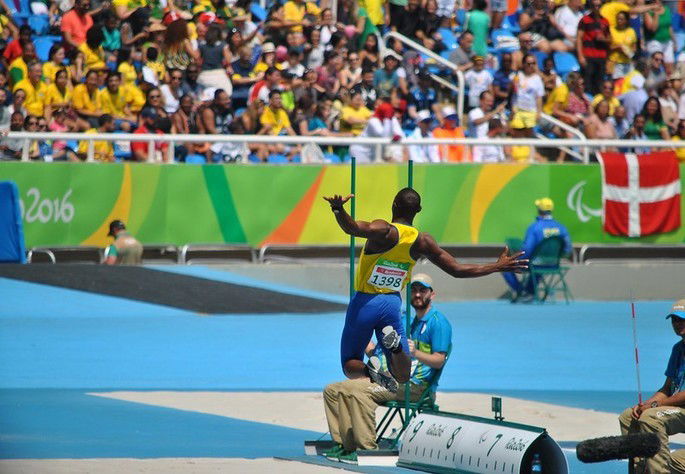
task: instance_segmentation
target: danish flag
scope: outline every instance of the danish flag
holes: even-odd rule
[[[681,226],[681,206],[680,202],[681,186],[678,161],[674,151],[661,151],[656,153],[641,154],[608,152],[598,153],[602,174],[603,227],[606,232],[612,235],[635,237],[673,231]]]

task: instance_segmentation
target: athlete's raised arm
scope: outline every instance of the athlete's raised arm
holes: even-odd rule
[[[417,253],[427,258],[438,267],[450,275],[456,278],[470,278],[482,276],[497,272],[518,272],[528,268],[528,259],[518,259],[525,252],[519,252],[511,256],[508,255],[508,247],[505,246],[504,250],[495,263],[481,265],[479,264],[462,264],[456,261],[456,259],[446,251],[440,247],[432,236],[426,233],[421,233],[418,238],[413,250]]]
[[[330,205],[332,210],[341,229],[347,234],[372,240],[385,240],[393,228],[389,223],[383,220],[379,219],[369,222],[360,220],[356,221],[348,214],[344,208],[344,204],[351,199],[354,195],[349,195],[343,198],[341,195],[335,195],[331,197],[323,197]]]

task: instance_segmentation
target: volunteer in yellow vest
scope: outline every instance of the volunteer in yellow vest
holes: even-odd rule
[[[508,256],[508,247],[504,249],[497,262],[484,265],[460,264],[450,254],[440,247],[430,234],[419,231],[411,225],[417,213],[421,211],[420,195],[412,189],[404,188],[398,192],[393,201],[391,222],[380,219],[370,222],[353,220],[345,210],[343,205],[354,196],[343,197],[339,195],[324,198],[330,205],[338,224],[345,233],[367,239],[360,257],[355,280],[355,293],[349,304],[341,340],[341,361],[345,375],[350,379],[367,377],[391,391],[397,391],[398,383],[409,381],[411,365],[407,340],[401,317],[401,291],[410,280],[412,268],[419,258],[425,257],[454,278],[473,278],[496,272],[519,271],[527,268],[528,260],[519,258],[523,252]],[[370,360],[369,365],[363,362],[364,352],[374,332],[389,362],[390,373],[384,371]]]
[[[41,80],[42,74],[42,65],[37,61],[33,61],[28,64],[28,77],[23,79],[15,84],[13,91],[21,89],[25,91],[26,95],[24,106],[29,114],[39,116],[44,116],[44,107],[47,88],[46,84]]]

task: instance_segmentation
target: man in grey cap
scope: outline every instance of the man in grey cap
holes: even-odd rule
[[[685,449],[678,450],[671,453],[668,444],[668,436],[685,432],[685,298],[673,303],[670,313],[665,318],[670,319],[675,334],[681,339],[673,347],[665,373],[666,379],[662,387],[651,397],[642,403],[627,409],[618,417],[622,434],[637,433],[654,433],[659,436],[661,443],[661,449],[658,454],[651,458],[638,461],[634,473],[639,474],[645,473],[656,474],[685,473]]]
[[[385,402],[395,400],[404,401],[404,385],[400,384],[394,393],[366,378],[358,378],[330,384],[324,390],[324,401],[329,430],[335,446],[324,454],[327,458],[352,463],[357,461],[356,449],[377,449],[375,425],[375,408]],[[415,316],[411,324],[408,342],[412,365],[410,384],[410,399],[416,401],[426,389],[430,389],[430,395],[434,400],[437,383],[434,376],[437,370],[442,370],[451,347],[452,331],[451,324],[441,312],[433,308],[432,303],[435,294],[431,277],[425,274],[414,274],[411,280],[411,304],[415,311]],[[370,342],[367,347],[366,352],[375,365],[387,373],[388,368],[387,361],[381,348]]]
[[[142,263],[142,257],[143,247],[141,243],[126,231],[126,227],[123,221],[119,220],[112,220],[109,225],[109,231],[107,235],[113,237],[115,241],[105,250],[105,259],[103,263],[109,265],[119,264],[124,265],[134,265]]]

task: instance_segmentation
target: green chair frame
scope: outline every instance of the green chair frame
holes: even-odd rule
[[[559,264],[564,254],[565,241],[560,235],[546,238],[539,243],[533,251],[529,263],[529,268],[520,284],[524,290],[532,285],[533,290],[532,295],[534,302],[544,302],[549,298],[554,299],[558,290],[563,292],[566,304],[568,304],[573,297],[565,278],[570,267]],[[518,300],[523,295],[517,294],[514,301]]]
[[[386,412],[376,427],[377,437],[377,443],[379,443],[395,418],[398,414],[403,427],[390,440],[392,446],[396,446],[399,439],[413,417],[418,413],[425,411],[438,411],[439,407],[435,402],[434,393],[431,389],[439,380],[450,356],[452,349],[452,344],[450,344],[443,366],[439,369],[435,370],[430,380],[417,401],[409,401],[409,416],[406,418],[404,412],[407,406],[406,400],[394,401],[389,401],[380,406],[387,408]]]

